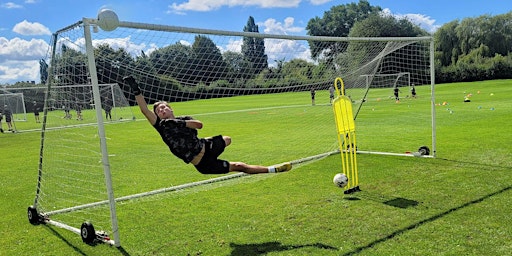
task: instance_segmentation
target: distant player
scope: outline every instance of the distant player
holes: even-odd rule
[[[35,118],[36,123],[40,123],[40,108],[36,101],[33,101],[33,110]]]
[[[123,79],[125,83],[129,85],[133,93],[141,111],[148,121],[158,132],[163,140],[175,156],[183,160],[184,162],[193,164],[198,171],[203,174],[224,174],[230,172],[242,172],[250,174],[283,172],[288,171],[292,168],[291,163],[284,163],[277,166],[272,166],[268,167],[256,165],[251,165],[241,162],[229,162],[218,158],[225,148],[231,144],[231,138],[227,136],[218,135],[214,137],[204,138],[199,138],[197,130],[203,128],[203,123],[189,116],[174,116],[173,110],[167,102],[162,101],[158,102],[153,105],[153,111],[149,110],[146,102],[136,81],[131,75]]]
[[[13,128],[12,119],[12,112],[9,107],[8,105],[4,105],[4,109],[3,114],[5,116],[5,120],[8,126],[8,131],[15,132]]]
[[[4,133],[3,126],[2,125],[3,115],[0,111],[0,132],[3,133]]]
[[[77,116],[77,120],[83,120],[82,113],[82,107],[80,103],[78,101],[75,106],[75,108]]]
[[[102,105],[104,109],[105,113],[105,119],[108,120],[112,120],[111,112],[112,108],[112,104],[113,106],[111,99],[107,97],[105,97]]]
[[[412,98],[416,98],[417,96],[414,84],[413,84],[411,88],[411,96]]]
[[[312,103],[313,107],[315,104],[315,98],[316,92],[314,88],[311,88],[310,92],[311,96]]]
[[[395,102],[398,103],[400,102],[399,95],[400,90],[399,90],[398,86],[395,86],[393,90],[394,95],[395,99]]]

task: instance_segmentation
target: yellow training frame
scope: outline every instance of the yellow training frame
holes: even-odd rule
[[[340,154],[341,152],[342,171],[348,178],[349,181],[344,193],[347,194],[354,192],[359,191],[358,175],[356,151],[357,150],[356,143],[355,124],[353,115],[351,99],[345,95],[345,89],[343,81],[339,76],[334,82],[334,86],[336,93],[336,97],[332,103],[335,118]]]

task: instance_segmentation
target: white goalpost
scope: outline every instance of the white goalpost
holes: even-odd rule
[[[5,92],[0,94],[0,113],[5,113],[6,110],[10,112],[14,121],[26,121],[27,119],[25,103],[24,97],[23,93],[14,93],[4,90],[1,91]]]
[[[191,171],[178,159],[171,158],[166,150],[155,150],[156,145],[164,145],[147,123],[144,131],[133,122],[109,122],[104,107],[111,106],[113,119],[120,121],[136,120],[132,110],[139,111],[128,86],[122,83],[123,76],[133,75],[139,82],[143,95],[150,104],[163,100],[171,103],[179,115],[192,115],[210,125],[200,131],[205,137],[221,133],[232,136],[236,142],[222,154],[224,158],[265,165],[291,162],[295,168],[340,152],[329,92],[338,76],[344,79],[346,94],[354,103],[354,118],[358,128],[357,152],[411,156],[421,147],[429,147],[427,157],[435,157],[435,114],[433,52],[433,39],[429,37],[407,38],[348,38],[296,36],[214,30],[121,21],[116,29],[105,32],[97,27],[98,19],[86,18],[54,33],[48,58],[49,76],[45,94],[36,194],[33,204],[27,209],[31,224],[52,224],[79,234],[85,243],[107,242],[117,247],[121,245],[117,216],[119,202],[141,197],[244,176],[244,174],[232,174],[211,179],[183,181],[177,185],[171,185],[168,180],[139,177],[144,185],[123,183],[141,167],[165,168],[168,173]],[[419,97],[399,104],[385,100],[393,86],[406,86],[415,84]],[[138,166],[130,166],[135,154],[147,157]],[[126,148],[126,142],[138,149]]]

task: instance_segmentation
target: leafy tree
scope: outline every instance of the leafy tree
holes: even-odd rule
[[[336,61],[339,67],[358,67],[362,65],[361,61],[367,61],[368,56],[373,56],[378,51],[382,51],[389,50],[382,58],[379,72],[384,74],[396,72],[393,68],[400,64],[395,62],[395,59],[405,54],[428,55],[428,52],[422,52],[421,47],[414,43],[400,44],[402,43],[374,42],[372,45],[352,43],[347,47],[347,52],[337,56]],[[374,14],[363,20],[356,22],[349,33],[349,37],[413,37],[429,35],[428,32],[413,24],[408,19],[399,19],[390,15]],[[401,65],[403,72],[406,72],[410,67],[406,65]]]
[[[510,61],[510,54],[512,42],[512,23],[509,22],[512,18],[512,11],[506,14],[494,16],[484,15],[474,18],[467,18],[460,21],[453,21],[442,26],[434,35],[435,40],[436,82],[473,81],[485,79],[496,79],[509,77],[512,72],[512,64]]]
[[[245,59],[243,54],[236,52],[228,51],[223,54],[223,58],[227,66],[228,71],[227,72],[227,79],[232,82],[238,80],[242,80],[250,78],[245,71],[249,70],[251,66],[251,63]]]
[[[353,37],[406,37],[429,36],[428,32],[415,25],[408,20],[404,18],[402,19],[398,19],[391,15],[386,15],[374,14],[363,20],[355,22],[348,36]]]
[[[207,85],[213,81],[219,80],[225,78],[227,75],[227,66],[224,60],[220,51],[216,46],[211,39],[205,36],[197,35],[193,44],[192,49],[194,53],[195,58],[195,67],[192,74],[196,81],[197,82],[203,82],[207,84]]]
[[[457,20],[447,23],[437,30],[434,35],[434,39],[436,43],[436,47],[435,52],[436,60],[439,60],[439,64],[443,66],[447,66],[451,64],[455,64],[460,54],[459,44],[459,39],[455,33],[455,29],[459,23]]]
[[[149,58],[145,53],[145,52],[141,50],[141,54],[135,58],[134,69],[135,70],[139,73],[150,74],[156,75],[154,73],[154,68]]]
[[[264,39],[260,38],[248,37],[244,37],[242,47],[242,53],[244,57],[251,65],[251,74],[257,74],[264,69],[268,68],[268,58],[265,52]],[[248,32],[259,33],[259,29],[257,25],[256,25],[252,16],[250,16],[246,26],[244,27],[243,31]]]
[[[60,55],[56,57],[56,61],[55,70],[57,75],[56,79],[60,85],[68,85],[87,84],[89,80],[88,70],[87,59],[86,55],[80,52],[66,46],[67,45],[62,45],[62,51]]]
[[[282,67],[281,72],[285,74],[285,78],[288,80],[299,80],[305,81],[310,80],[314,77],[312,77],[312,72],[314,65],[314,64],[308,62],[302,59],[294,59],[290,61],[285,63],[284,63]]]
[[[191,47],[178,42],[178,43],[161,48],[154,51],[149,55],[149,60],[153,68],[156,75],[164,75],[175,79],[183,83],[188,84],[195,83],[195,79],[193,79],[193,73],[189,66],[193,65],[196,58],[194,52]]]
[[[383,9],[378,6],[375,7],[370,5],[368,1],[364,0],[360,0],[359,3],[352,3],[343,5],[333,6],[330,10],[325,12],[322,18],[316,17],[310,20],[306,26],[307,34],[311,36],[321,36],[344,37],[348,36],[351,29],[356,22],[363,20],[372,15],[377,14]],[[316,41],[314,42],[310,41],[309,44],[311,51],[312,57],[316,59],[324,55],[329,59],[331,59],[342,49],[346,49],[345,43],[330,43],[328,44]]]
[[[124,68],[126,67],[133,66],[133,60],[129,54],[126,50],[122,48],[115,50],[107,44],[102,44],[95,48],[94,53],[95,51],[96,66],[98,78],[98,83],[103,84],[114,83],[120,81],[122,77],[126,74],[131,73]]]

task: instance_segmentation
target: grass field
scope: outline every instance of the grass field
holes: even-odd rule
[[[512,79],[467,83],[441,84],[436,87],[437,159],[359,154],[358,158],[361,192],[346,196],[330,182],[334,174],[340,171],[339,156],[334,155],[278,175],[255,175],[124,202],[117,204],[122,247],[117,248],[102,244],[91,246],[84,244],[77,234],[52,226],[28,224],[26,208],[33,203],[36,187],[40,137],[39,132],[23,132],[12,134],[0,134],[1,164],[0,170],[2,201],[0,208],[7,222],[0,223],[0,255],[510,255],[512,250],[512,218],[509,205],[512,197],[512,130],[510,114],[512,110]],[[172,159],[167,151],[154,152],[155,145],[162,145],[149,126],[144,120],[107,126],[107,132],[122,129],[124,143],[113,147],[112,152],[124,160],[114,163],[123,170],[113,174],[116,195],[124,195],[209,178],[198,173],[190,167]],[[241,156],[245,161],[272,164],[274,160],[287,160],[287,154],[295,154],[294,149],[284,151],[278,147],[269,149],[268,143],[291,135],[296,147],[310,147],[286,125],[302,116],[290,109],[290,119],[278,124],[271,134],[259,137],[262,127],[229,130],[234,142],[233,149],[225,153],[227,157]],[[377,99],[387,99],[388,91],[370,97],[355,125],[362,131],[357,140],[368,143],[365,138],[370,137],[377,146],[388,147],[389,141],[377,137],[379,131],[394,129],[403,137],[410,123],[397,123],[395,116],[405,104],[414,109],[413,101],[404,99],[400,104]],[[228,129],[245,118],[259,118],[258,113],[244,115],[200,116],[206,106],[209,111],[229,111],[241,104],[236,97],[229,100],[234,105],[218,107],[201,100],[194,104],[176,104],[175,109],[198,117],[205,123],[205,134]],[[429,121],[429,107],[418,111],[410,122]],[[427,101],[427,88],[417,88],[421,101]],[[328,99],[327,92],[317,92],[317,99]],[[472,93],[471,102],[463,103],[463,96]],[[30,130],[32,124],[28,122],[17,126]],[[397,144],[408,144],[398,138],[390,138]],[[322,117],[322,113],[308,110],[308,114]],[[308,92],[304,92],[304,103],[308,103]],[[301,99],[282,99],[300,103]],[[324,138],[331,132],[320,131]],[[273,110],[266,110],[264,115],[271,115]],[[275,101],[280,99],[262,97],[266,100]],[[253,102],[259,97],[247,96]],[[134,109],[138,119],[143,117]],[[167,167],[176,163],[171,170]]]

